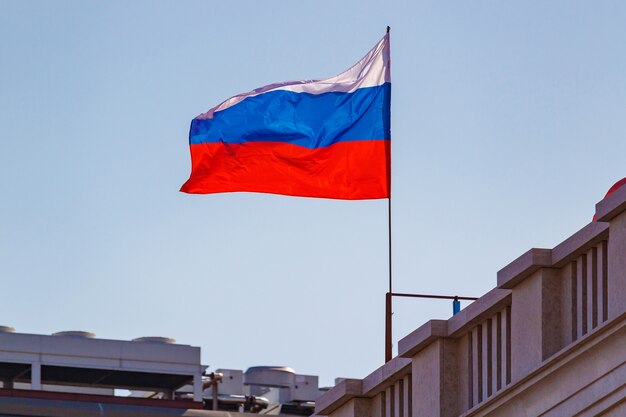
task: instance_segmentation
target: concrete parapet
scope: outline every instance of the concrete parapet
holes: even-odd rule
[[[626,211],[626,187],[621,187],[614,192],[614,193],[596,204],[596,217],[598,221],[605,222],[611,221],[616,216]]]
[[[365,395],[374,395],[383,390],[390,384],[410,373],[411,360],[406,358],[396,357],[377,369],[362,380],[362,393]]]
[[[469,305],[451,318],[447,320],[448,324],[448,335],[454,337],[459,336],[466,332],[472,327],[482,322],[507,306],[511,304],[511,291],[495,288],[490,291]]]
[[[328,391],[320,398],[316,401],[315,410],[315,414],[320,415],[329,415],[336,410],[354,398],[362,395],[362,381],[359,379],[344,379]]]
[[[531,249],[497,272],[498,286],[448,320],[430,320],[400,340],[398,356],[349,389],[346,385],[336,387],[320,399],[316,412],[334,417],[418,417],[425,416],[454,417],[459,416],[596,415],[610,409],[624,411],[626,401],[626,349],[626,267],[626,187],[623,187],[596,205],[597,221],[588,224],[552,249]],[[332,412],[350,401],[339,413]]]
[[[448,321],[444,320],[430,320],[399,341],[398,346],[398,356],[406,358],[411,358],[422,349],[439,338],[448,336]]]
[[[548,267],[552,266],[552,251],[549,249],[532,248],[502,269],[497,274],[498,288],[508,289],[512,288],[524,279],[543,267]]]

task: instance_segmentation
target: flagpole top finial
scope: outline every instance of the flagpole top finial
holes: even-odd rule
[[[387,26],[386,31],[387,35],[390,31],[391,27],[389,26]]]

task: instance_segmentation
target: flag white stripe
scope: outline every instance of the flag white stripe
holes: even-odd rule
[[[313,80],[291,81],[271,84],[230,98],[205,113],[200,115],[195,119],[211,119],[215,112],[224,110],[250,97],[273,91],[283,90],[299,93],[319,94],[331,92],[343,92],[350,93],[362,88],[379,86],[391,81],[390,66],[389,37],[387,33],[365,56],[349,69],[331,78],[320,80]]]

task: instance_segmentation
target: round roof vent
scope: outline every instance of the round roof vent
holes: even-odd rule
[[[95,338],[96,334],[91,332],[85,331],[77,331],[71,330],[73,331],[62,331],[53,333],[52,336],[70,337],[77,338]]]
[[[246,373],[259,372],[271,371],[278,372],[284,372],[288,373],[295,374],[295,370],[289,367],[285,366],[252,366],[252,367],[247,368]]]
[[[176,342],[176,340],[172,338],[166,337],[154,336],[150,336],[148,337],[141,337],[133,339],[131,340],[134,342],[154,343],[163,344],[171,344]]]
[[[8,326],[0,325],[0,333],[11,333],[15,332],[15,328],[10,326]]]
[[[269,387],[287,387],[292,385],[294,381],[295,372],[292,368],[284,366],[254,366],[247,369],[244,374],[244,383],[248,385],[255,385]]]

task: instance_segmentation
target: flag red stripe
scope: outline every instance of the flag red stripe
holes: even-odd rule
[[[390,163],[390,140],[366,140],[360,141],[340,142],[324,148],[311,149],[290,144],[274,142],[249,142],[241,144],[211,143],[191,144],[190,148],[192,161],[192,172],[190,178],[181,188],[183,192],[201,194],[244,191],[280,194],[295,196],[347,199],[377,199],[389,197]]]

